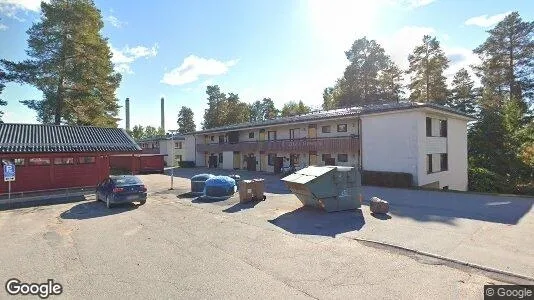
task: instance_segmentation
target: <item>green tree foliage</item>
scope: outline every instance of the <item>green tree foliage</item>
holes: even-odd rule
[[[196,126],[194,122],[194,114],[191,108],[184,106],[182,106],[179,112],[177,120],[178,130],[179,133],[184,134],[196,131]]]
[[[139,125],[135,125],[132,129],[131,134],[130,134],[135,141],[141,140],[145,138],[145,130],[143,126]]]
[[[346,67],[342,78],[338,79],[334,87],[326,88],[323,92],[323,109],[330,109],[385,102],[398,101],[402,96],[402,73],[385,52],[383,48],[375,41],[364,37],[356,40],[345,54],[350,64]]]
[[[4,85],[5,79],[5,74],[0,68],[0,95],[1,95],[5,87],[5,83]],[[7,105],[7,101],[5,101],[0,98],[0,108],[1,106],[5,106]],[[0,123],[2,123],[2,117],[4,113],[1,109],[0,111]]]
[[[43,99],[20,101],[37,112],[38,118],[43,123],[105,126],[116,127],[119,106],[115,94],[121,80],[120,74],[114,72],[111,60],[111,53],[107,41],[100,33],[104,25],[100,11],[95,6],[92,0],[52,0],[49,4],[41,2],[41,19],[28,30],[28,48],[26,52],[30,59],[20,62],[2,61],[10,80],[33,85],[43,93]]]
[[[227,103],[227,107],[226,114],[224,120],[224,125],[228,125],[242,123],[250,121],[250,109],[247,103],[239,101],[239,97],[237,94],[229,93],[227,99],[226,98]]]
[[[446,78],[443,74],[448,65],[449,61],[441,48],[439,43],[435,37],[425,35],[421,45],[417,46],[408,57],[409,63],[408,73],[411,81],[409,85],[410,93],[409,97],[411,101],[424,102],[434,102],[440,104],[446,104],[448,91],[447,90]]]
[[[281,111],[281,116],[283,117],[299,115],[310,113],[312,111],[311,107],[307,106],[301,101],[297,102],[295,101],[291,101],[289,102],[284,104],[284,105]]]
[[[159,136],[158,128],[157,130],[155,127],[148,125],[150,126],[146,126],[145,129],[144,137],[145,139],[154,138],[158,136]]]
[[[485,42],[473,51],[478,55],[482,62],[476,69],[486,92],[496,95],[504,95],[507,97],[492,97],[488,100],[506,100],[512,98],[525,102],[532,102],[534,95],[534,55],[534,22],[524,22],[516,11],[507,16],[492,29],[488,31],[489,35]],[[502,105],[502,103],[496,103],[490,102],[483,105]],[[523,109],[526,110],[527,106],[523,104]]]
[[[239,101],[239,95],[231,93],[227,95],[221,92],[219,86],[214,85],[212,86],[207,86],[206,94],[208,95],[208,107],[205,111],[204,116],[204,120],[202,124],[203,129],[207,129],[217,127],[246,122],[250,120],[250,108],[246,103]]]
[[[450,99],[448,104],[452,107],[465,113],[472,115],[474,115],[476,111],[476,105],[477,97],[476,92],[474,87],[474,83],[466,69],[462,68],[455,74],[452,83],[452,87],[450,91]]]
[[[280,114],[279,110],[275,106],[273,100],[270,98],[263,98],[265,99],[255,101],[255,102],[249,105],[250,115],[250,121],[254,122],[266,120],[276,118]]]
[[[481,79],[483,93],[480,102],[480,112],[478,121],[469,129],[469,154],[470,168],[483,168],[498,175],[505,180],[510,192],[519,186],[530,185],[534,182],[534,176],[529,158],[529,150],[534,143],[534,122],[528,104],[532,102],[534,87],[534,79],[531,75],[534,71],[534,22],[523,22],[518,13],[514,12],[507,16],[492,29],[488,31],[489,35],[485,42],[473,51],[481,58],[481,64],[474,67]]]

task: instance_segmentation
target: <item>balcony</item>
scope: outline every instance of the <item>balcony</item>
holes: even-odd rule
[[[359,136],[348,136],[346,137],[318,138],[310,138],[268,141],[241,142],[233,144],[226,143],[200,144],[196,144],[196,152],[210,152],[212,153],[228,151],[251,152],[257,152],[261,151],[266,152],[277,152],[281,151],[290,152],[294,151],[297,152],[316,151],[327,152],[356,152],[359,148]]]

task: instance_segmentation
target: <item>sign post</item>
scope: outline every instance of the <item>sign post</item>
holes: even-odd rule
[[[11,163],[4,163],[3,167],[4,181],[7,182],[8,182],[8,199],[10,199],[11,187],[11,182],[14,181],[15,181],[15,173],[16,175],[15,165]]]

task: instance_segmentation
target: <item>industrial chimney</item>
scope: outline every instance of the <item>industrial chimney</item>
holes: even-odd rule
[[[125,105],[126,123],[126,130],[130,131],[130,107],[129,98],[126,98]]]
[[[162,97],[161,100],[161,127],[163,131],[164,133],[165,131],[165,127],[164,110],[164,97]]]

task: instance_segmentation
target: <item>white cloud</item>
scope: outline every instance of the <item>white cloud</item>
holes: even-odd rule
[[[215,59],[208,59],[192,55],[186,57],[181,65],[164,74],[161,82],[171,85],[181,85],[193,82],[198,80],[201,75],[210,76],[221,75],[227,73],[229,68],[235,65],[239,60],[219,61]]]
[[[390,36],[384,37],[378,39],[379,42],[397,65],[403,69],[407,68],[408,64],[408,56],[416,46],[422,43],[422,39],[424,35],[434,35],[437,31],[433,28],[429,27],[407,26],[402,28]]]
[[[488,16],[487,14],[475,17],[473,17],[465,21],[464,25],[471,25],[483,27],[490,27],[496,24],[504,19],[507,15],[511,13],[510,11],[504,13],[498,14],[492,16]]]
[[[391,5],[407,8],[412,9],[420,7],[426,6],[436,1],[434,0],[386,0],[386,3],[388,3]]]
[[[128,24],[125,22],[121,21],[116,17],[112,15],[110,15],[106,17],[105,20],[110,23],[113,27],[120,28],[122,28],[122,26]]]
[[[25,20],[17,15],[18,12],[38,12],[40,9],[41,0],[0,0],[0,13],[6,16],[17,20],[21,22]],[[51,0],[42,0],[47,3]]]
[[[156,56],[158,49],[158,45],[156,44],[150,48],[143,46],[136,46],[131,48],[127,46],[122,49],[115,49],[110,43],[110,49],[112,53],[111,61],[115,66],[115,70],[120,73],[125,74],[132,74],[133,72],[131,69],[130,64],[136,60],[143,57],[147,58]]]
[[[8,29],[8,26],[4,25],[6,24],[1,24],[0,22],[0,31],[4,31]]]

